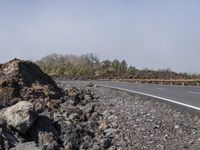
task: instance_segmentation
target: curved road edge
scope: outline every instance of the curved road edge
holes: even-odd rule
[[[161,100],[172,103],[174,104],[183,106],[188,108],[193,109],[199,112],[198,113],[200,112],[200,107],[198,107],[190,105],[184,103],[178,102],[174,100],[158,96],[150,94],[137,91],[133,90],[129,90],[124,88],[109,86],[109,85],[96,84],[97,87],[103,87],[112,89],[117,90],[124,91],[129,93],[142,95],[145,96],[150,97]]]

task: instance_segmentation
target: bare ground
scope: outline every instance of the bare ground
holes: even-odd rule
[[[114,136],[114,142],[119,150],[136,150],[134,149],[143,150],[182,150],[186,149],[191,150],[200,150],[200,115],[196,113],[189,112],[188,110],[180,110],[170,104],[150,98],[145,97],[137,95],[130,95],[125,92],[117,91],[106,88],[90,87],[92,88],[87,87],[96,93],[95,94],[100,97],[100,101],[98,109],[105,114],[107,121],[112,123]],[[76,85],[77,86],[84,86],[82,85]]]

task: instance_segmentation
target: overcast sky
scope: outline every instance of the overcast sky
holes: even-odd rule
[[[0,64],[15,57],[25,59],[31,59],[36,60],[46,55],[54,53],[65,54],[75,54],[79,55],[92,52],[99,56],[100,59],[125,59],[131,65],[141,68],[150,68],[154,69],[163,68],[168,68],[180,72],[192,72],[200,73],[200,1],[198,0],[123,0],[31,0],[5,0],[0,2]]]

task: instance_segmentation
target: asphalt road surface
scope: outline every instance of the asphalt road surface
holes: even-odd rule
[[[198,87],[194,87],[174,86],[164,85],[146,84],[142,84],[130,83],[122,82],[102,81],[95,81],[96,84],[101,86],[123,90],[133,93],[135,93],[152,97],[162,100],[167,101],[181,105],[195,109],[200,111],[200,88]],[[73,82],[85,82],[83,81],[70,81]]]
[[[102,82],[97,82],[97,84],[108,87],[113,88],[115,88],[128,91],[129,92],[136,93],[152,97],[167,101],[168,101],[182,105],[199,110],[200,110],[200,89],[199,87],[195,87],[175,86],[163,85],[159,85],[151,84],[153,85],[147,84],[142,84],[130,83],[120,82],[104,81],[100,81]]]

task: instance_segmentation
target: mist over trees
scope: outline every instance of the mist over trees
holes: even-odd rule
[[[199,76],[197,75],[189,75],[185,73],[178,73],[174,72],[169,69],[160,69],[156,71],[148,69],[148,68],[141,70],[140,70],[133,66],[128,65],[126,61],[124,60],[120,61],[116,59],[112,61],[110,60],[105,60],[101,61],[97,56],[91,53],[92,54],[87,54],[79,56],[73,55],[62,55],[54,54],[44,57],[36,62],[44,72],[54,77],[78,78],[83,79],[95,79],[102,78],[106,79],[113,78],[125,78],[146,79],[184,79],[199,78]]]
[[[88,54],[79,56],[71,55],[63,55],[53,54],[42,58],[42,59],[36,62],[41,68],[44,72],[52,76],[57,76],[73,78],[73,77],[84,78],[99,78],[120,77],[124,77],[132,74],[136,72],[137,70],[136,68],[132,66],[128,66],[127,62],[124,60],[120,61],[116,59],[112,61],[108,60],[100,61],[98,57],[93,54]]]

